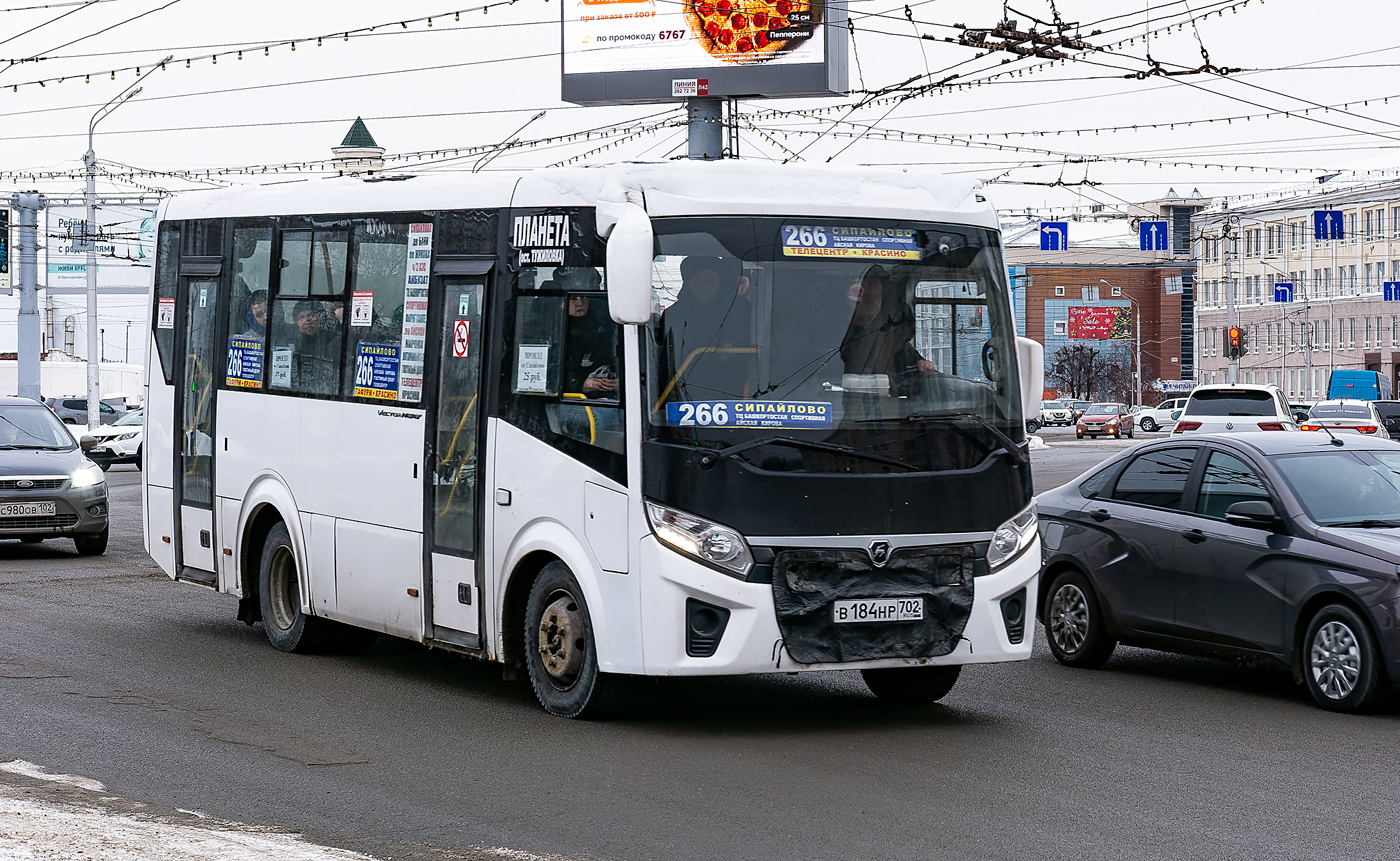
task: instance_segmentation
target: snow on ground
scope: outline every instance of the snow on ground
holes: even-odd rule
[[[1037,450],[1049,448],[1049,444],[1041,437],[1033,434],[1027,436],[1030,450]]]

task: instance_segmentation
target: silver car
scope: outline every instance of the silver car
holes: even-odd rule
[[[45,404],[66,424],[87,425],[88,406],[86,398],[60,398],[53,397],[45,399]],[[113,404],[99,401],[99,424],[107,425],[118,421],[125,413],[125,409],[117,409]]]
[[[103,470],[85,457],[71,433],[45,405],[28,398],[0,397],[0,538],[16,538],[26,543],[37,543],[50,538],[73,538],[80,555],[99,555],[105,552],[108,540],[108,498]]]

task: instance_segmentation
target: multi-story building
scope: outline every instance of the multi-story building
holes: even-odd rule
[[[1199,271],[1195,307],[1197,379],[1201,382],[1226,382],[1229,359],[1226,341],[1228,297],[1234,291],[1238,324],[1245,335],[1237,382],[1274,384],[1292,398],[1313,400],[1325,397],[1330,371],[1337,369],[1367,369],[1379,371],[1395,382],[1400,368],[1400,303],[1385,302],[1384,282],[1400,280],[1400,171],[1325,178],[1320,184],[1251,197],[1223,199],[1196,216],[1193,222],[1193,250]],[[1314,213],[1318,211],[1335,212],[1344,232],[1341,239],[1315,239]],[[1291,301],[1274,301],[1289,294],[1279,284],[1291,284]]]
[[[1076,345],[1090,346],[1109,360],[1132,370],[1140,353],[1143,390],[1138,397],[1151,402],[1166,382],[1192,379],[1194,310],[1191,216],[1211,202],[1199,195],[1180,197],[1173,190],[1164,198],[1128,207],[1126,211],[1108,212],[1101,206],[1070,220],[1068,248],[1043,252],[1039,246],[1041,220],[1031,212],[1020,218],[1002,217],[1006,259],[1012,270],[1018,330],[1045,346],[1048,388],[1055,389],[1051,367],[1059,350]],[[1077,308],[1127,308],[1133,326],[1115,338],[1078,338],[1069,321]],[[1169,239],[1167,250],[1141,251],[1136,223],[1140,221],[1168,221]]]

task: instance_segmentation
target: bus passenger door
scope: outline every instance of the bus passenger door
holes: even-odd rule
[[[486,282],[483,274],[470,277],[442,277],[441,332],[438,360],[435,425],[427,493],[433,532],[430,565],[433,637],[457,641],[451,631],[472,635],[459,644],[476,648],[480,627],[482,597],[476,562],[480,555],[478,466],[480,458],[478,431],[481,425],[480,376],[485,340],[482,324]]]
[[[180,408],[180,437],[176,445],[179,495],[181,567],[177,569],[179,578],[212,584],[216,580],[213,505],[213,444],[215,401],[215,340],[217,325],[218,279],[209,277],[185,277],[186,326],[184,333],[184,360],[178,385]]]

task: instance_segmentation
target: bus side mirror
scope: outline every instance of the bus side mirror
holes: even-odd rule
[[[1044,346],[1030,338],[1016,337],[1016,350],[1023,407],[1023,416],[1039,415],[1041,401],[1044,395]]]
[[[650,218],[640,206],[632,203],[599,203],[599,222],[613,221],[607,236],[606,267],[606,285],[610,315],[618,324],[645,324],[651,320],[653,251],[653,235]]]

